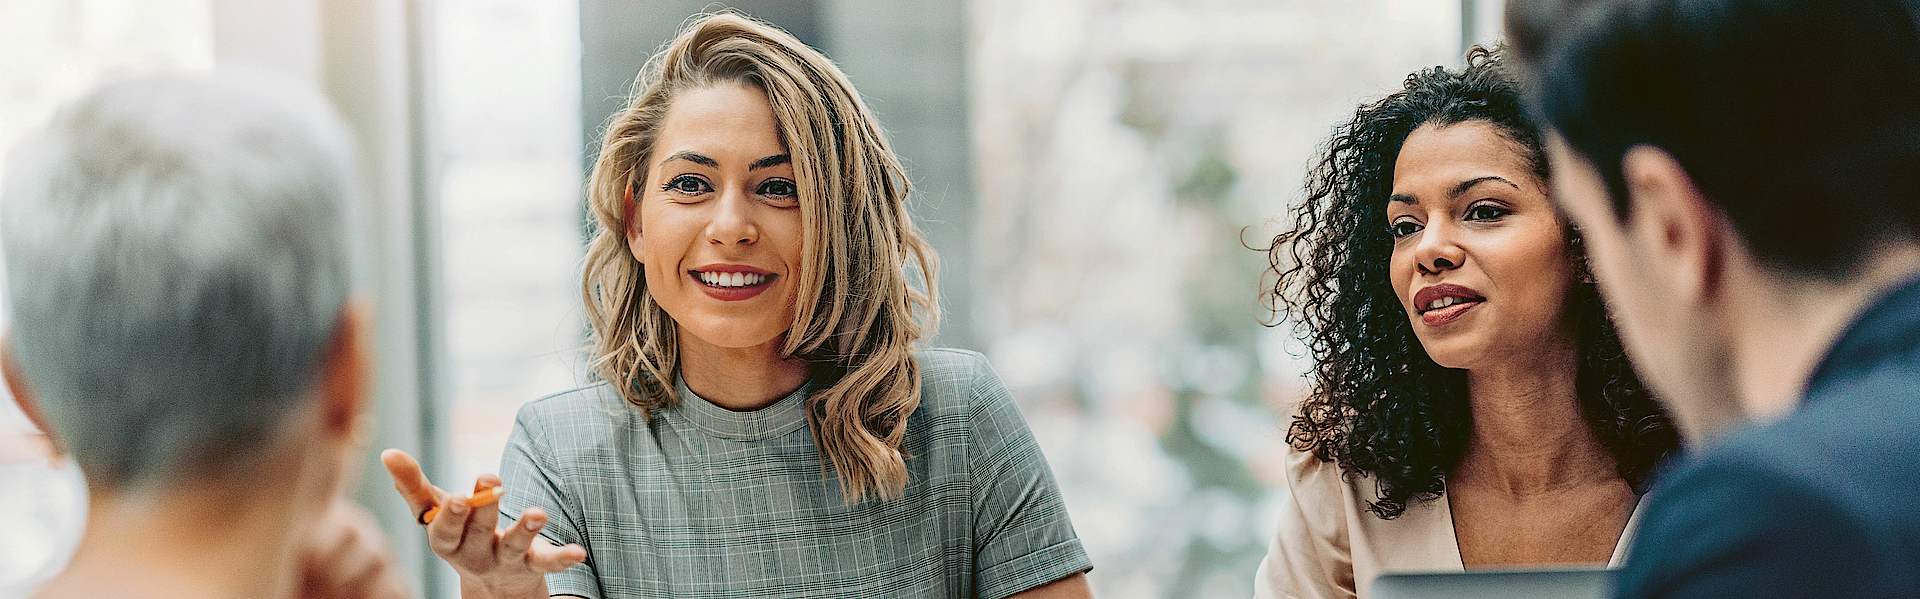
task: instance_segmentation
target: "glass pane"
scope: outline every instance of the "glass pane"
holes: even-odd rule
[[[435,124],[444,170],[441,195],[447,345],[452,385],[448,408],[451,457],[439,484],[451,488],[465,487],[479,474],[495,472],[517,409],[532,399],[581,386],[585,370],[579,356],[583,328],[578,289],[578,269],[582,255],[578,121],[579,57],[577,3],[573,0],[443,0],[437,3]]]

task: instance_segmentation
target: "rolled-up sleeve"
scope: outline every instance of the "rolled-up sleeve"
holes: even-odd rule
[[[499,503],[504,523],[514,521],[529,507],[540,507],[548,513],[548,521],[539,536],[557,545],[578,544],[588,548],[588,542],[580,532],[586,529],[577,502],[568,499],[566,491],[556,481],[560,480],[553,461],[554,453],[535,423],[541,421],[535,414],[540,404],[535,401],[520,410],[503,454],[500,474],[505,492]],[[561,572],[547,575],[549,595],[572,595],[593,599],[603,598],[592,564],[592,552],[588,551],[588,561]]]
[[[973,486],[975,558],[975,595],[983,599],[1000,599],[1092,568],[1091,562],[1074,531],[1050,468],[1005,385],[982,360],[982,370],[971,386],[969,421],[969,476]]]

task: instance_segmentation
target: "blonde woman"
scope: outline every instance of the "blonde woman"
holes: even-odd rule
[[[591,178],[589,200],[599,226],[586,259],[583,293],[593,333],[593,369],[602,384],[533,401],[520,411],[498,480],[484,476],[475,489],[503,484],[499,510],[432,487],[403,453],[386,456],[397,486],[418,514],[445,505],[427,528],[433,549],[459,572],[464,597],[1086,597],[1089,561],[1070,525],[1049,469],[1004,386],[979,354],[964,351],[911,349],[933,327],[935,300],[909,283],[913,269],[932,282],[936,259],[907,218],[905,177],[872,116],[842,73],[822,55],[772,26],[725,13],[697,18],[648,66],[637,99],[610,124]]]

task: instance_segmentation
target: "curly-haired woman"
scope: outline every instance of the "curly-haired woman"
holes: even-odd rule
[[[1005,387],[978,353],[913,348],[931,329],[934,296],[910,285],[914,270],[935,281],[934,257],[906,215],[906,178],[873,117],[843,74],[824,56],[770,25],[724,13],[697,18],[650,63],[636,98],[608,127],[590,182],[589,203],[598,225],[587,256],[583,289],[599,384],[535,401],[520,410],[497,480],[484,476],[480,486],[504,485],[498,507],[433,488],[406,455],[389,450],[386,463],[415,513],[446,507],[426,528],[430,544],[458,573],[465,598],[566,595],[598,599],[650,597],[1087,597],[1087,561],[1045,462]]]
[[[1256,576],[1259,597],[1367,597],[1372,579],[1381,572],[1457,570],[1475,566],[1617,562],[1631,532],[1634,514],[1656,464],[1679,448],[1676,430],[1632,372],[1585,266],[1578,235],[1552,206],[1539,132],[1527,121],[1516,86],[1495,53],[1476,47],[1463,70],[1429,69],[1410,75],[1401,90],[1362,108],[1334,134],[1313,172],[1293,230],[1277,236],[1269,250],[1276,279],[1271,298],[1304,328],[1315,363],[1310,394],[1297,409],[1289,429],[1288,490],[1274,541]]]

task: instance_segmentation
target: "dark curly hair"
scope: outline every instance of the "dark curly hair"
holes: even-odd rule
[[[1463,71],[1436,67],[1409,75],[1400,91],[1358,109],[1352,121],[1338,128],[1307,179],[1307,198],[1294,212],[1296,228],[1276,236],[1267,250],[1274,281],[1265,298],[1276,316],[1284,307],[1305,330],[1307,345],[1315,360],[1311,391],[1288,429],[1288,443],[1325,461],[1336,461],[1348,475],[1367,474],[1376,480],[1378,498],[1368,509],[1385,520],[1399,516],[1413,499],[1432,500],[1445,490],[1445,474],[1460,463],[1472,429],[1465,371],[1441,367],[1426,353],[1390,283],[1389,264],[1393,242],[1385,225],[1398,151],[1409,134],[1424,123],[1447,125],[1473,120],[1491,123],[1527,152],[1536,174],[1545,182],[1548,172],[1538,131],[1527,119],[1521,94],[1496,51],[1474,47]],[[1615,459],[1620,477],[1643,493],[1655,466],[1679,448],[1678,431],[1634,374],[1587,270],[1578,232],[1568,227],[1566,252],[1581,280],[1568,295],[1579,351],[1576,387],[1584,418],[1597,440]]]

